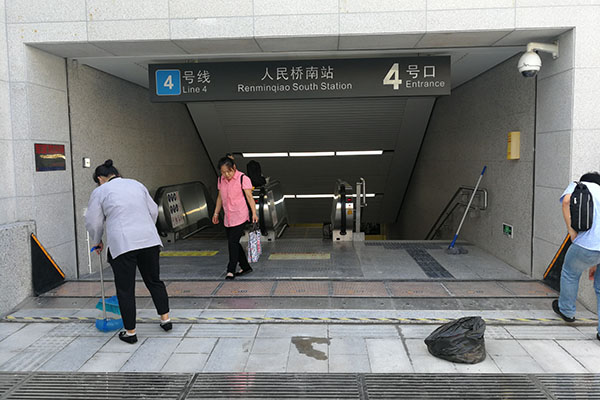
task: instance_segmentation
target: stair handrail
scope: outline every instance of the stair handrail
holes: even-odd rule
[[[475,188],[472,186],[459,186],[456,191],[439,216],[426,236],[426,240],[430,240],[436,235],[448,218],[449,218],[459,205],[468,205],[457,200],[457,197],[462,194],[463,190],[467,190],[472,192]],[[483,194],[483,205],[482,207],[471,205],[471,209],[476,209],[483,211],[487,209],[488,205],[488,191],[484,188],[480,188],[475,192]]]

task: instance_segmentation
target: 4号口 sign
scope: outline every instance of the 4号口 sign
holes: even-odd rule
[[[166,64],[149,64],[150,93],[152,102],[184,102],[234,100],[259,100],[282,99],[405,96],[428,96],[449,95],[451,89],[450,56],[437,57],[406,57],[362,59],[304,60],[210,63]]]

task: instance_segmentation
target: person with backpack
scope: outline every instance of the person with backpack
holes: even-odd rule
[[[212,221],[215,225],[219,223],[219,215],[222,207],[224,211],[224,223],[228,240],[229,260],[225,279],[233,279],[238,276],[253,272],[251,268],[240,243],[246,223],[251,219],[252,223],[257,223],[258,219],[255,202],[252,195],[253,188],[250,179],[244,174],[237,170],[233,158],[226,156],[219,160],[218,165],[221,175],[218,180],[218,196]],[[236,272],[238,262],[241,268],[240,272]]]
[[[600,272],[596,273],[597,267],[600,261],[600,215],[600,175],[597,171],[582,175],[579,182],[572,182],[560,197],[563,214],[572,243],[565,256],[561,274],[559,299],[552,302],[552,309],[566,322],[575,322],[576,303],[580,278],[584,271],[589,269],[589,279],[594,281],[594,287],[597,299],[598,314],[600,315]],[[600,341],[600,320],[596,337]]]

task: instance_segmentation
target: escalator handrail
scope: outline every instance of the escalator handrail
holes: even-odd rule
[[[265,190],[264,186],[260,187],[259,198],[259,228],[261,232],[262,235],[265,236],[268,234],[266,227],[264,215],[264,206]]]
[[[346,206],[346,188],[344,184],[341,184],[340,187],[339,194],[340,192],[341,210],[341,225],[340,234],[342,235],[346,235],[347,231]]]

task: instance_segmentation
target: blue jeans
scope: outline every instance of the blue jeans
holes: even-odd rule
[[[569,248],[565,257],[561,275],[559,303],[559,308],[562,313],[568,317],[574,317],[576,310],[576,303],[580,278],[583,272],[592,267],[600,263],[600,251],[595,251],[589,250],[575,244],[572,244]],[[597,271],[595,275],[594,284],[597,300],[598,313],[600,316],[600,271]],[[599,321],[598,332],[600,332],[600,319]]]

